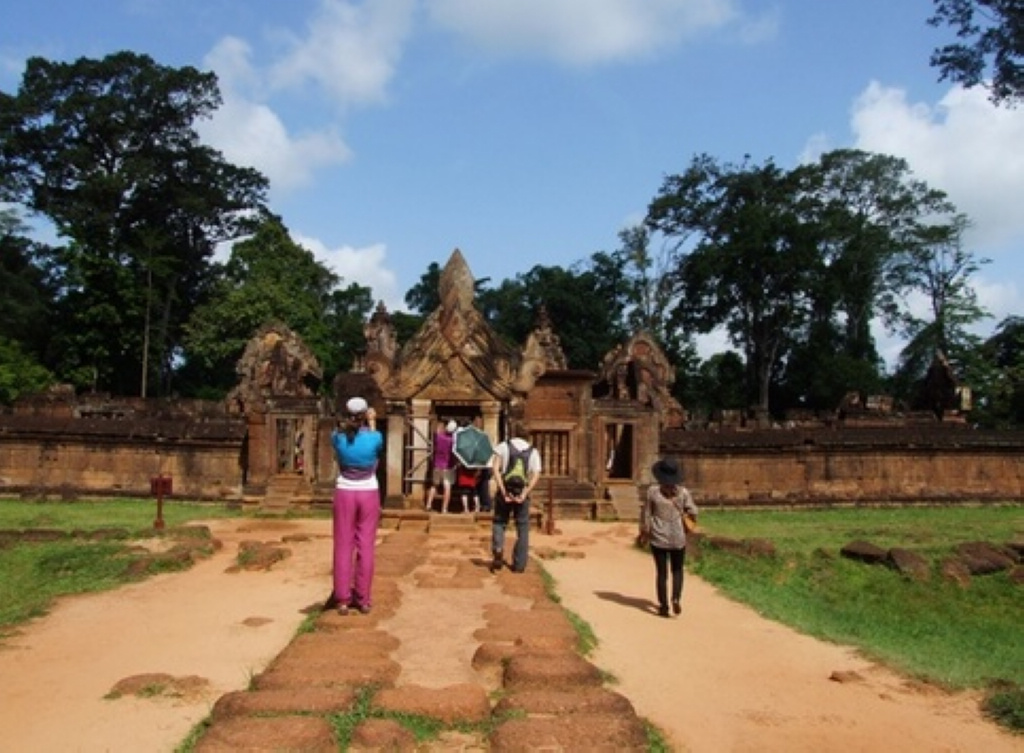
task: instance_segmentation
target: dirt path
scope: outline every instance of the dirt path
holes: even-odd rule
[[[592,625],[602,644],[591,660],[618,679],[615,689],[631,699],[638,712],[666,731],[680,751],[847,751],[899,749],[921,751],[1024,751],[1024,739],[1011,737],[982,719],[973,695],[951,696],[916,686],[844,649],[808,639],[724,598],[697,578],[688,578],[683,617],[665,620],[651,614],[652,566],[645,556],[630,549],[631,526],[565,521],[560,536],[534,535],[535,549],[575,554],[545,561],[565,605]],[[310,608],[319,605],[330,588],[330,530],[328,521],[212,521],[209,526],[226,545],[219,553],[186,573],[163,576],[109,593],[64,600],[52,613],[0,645],[0,751],[172,751],[222,694],[243,689],[289,642]],[[402,643],[392,656],[403,666],[403,675],[422,685],[471,681],[472,625],[462,625],[457,617],[498,598],[487,582],[481,587],[415,593],[403,585],[402,607],[389,624]],[[242,539],[279,540],[287,535],[292,556],[265,572],[228,572]],[[158,672],[182,682],[178,694],[105,698],[121,679]],[[835,673],[853,673],[845,683],[829,679]]]
[[[614,524],[594,535],[586,525],[564,523],[564,541],[586,552],[584,559],[558,558],[544,564],[555,579],[564,605],[588,620],[601,642],[592,660],[620,680],[615,688],[631,699],[638,712],[671,734],[679,746],[694,753],[732,751],[782,752],[821,751],[1024,751],[1024,740],[1004,733],[980,716],[976,694],[949,695],[908,681],[844,647],[820,642],[760,617],[755,611],[725,598],[700,579],[687,575],[682,616],[665,620],[654,615],[654,565],[645,554],[630,549],[633,527]],[[848,681],[832,680],[834,673]]]

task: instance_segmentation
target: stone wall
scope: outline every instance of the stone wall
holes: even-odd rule
[[[94,494],[149,497],[151,478],[160,474],[172,476],[173,496],[191,499],[241,499],[245,441],[244,419],[224,417],[206,420],[175,418],[64,418],[53,416],[0,415],[0,494],[38,496],[58,494],[69,497]]]
[[[658,454],[677,457],[682,463],[687,484],[704,506],[767,506],[774,505],[1024,501],[1024,432],[992,432],[934,423],[920,426],[797,428],[766,430],[667,430],[662,432]],[[150,497],[150,479],[160,473],[173,477],[173,497],[210,500],[242,500],[250,459],[244,416],[227,415],[222,408],[189,405],[186,414],[168,408],[144,413],[138,405],[135,410],[98,412],[57,410],[0,415],[0,495],[54,496],[111,495]],[[573,501],[589,511],[598,500],[583,500],[579,481],[566,487],[567,478],[553,491],[555,503]],[[636,467],[634,479],[621,480],[639,490],[649,481],[648,464]],[[600,428],[566,426],[578,439],[583,433],[599,434]],[[317,460],[330,467],[329,448],[317,444]],[[322,419],[317,434],[329,431],[329,420]],[[329,485],[314,490],[329,501]],[[592,494],[599,494],[602,486],[590,486]]]
[[[844,428],[813,430],[772,430],[729,433],[673,431],[662,434],[662,453],[678,458],[684,467],[685,480],[699,504],[727,506],[899,502],[1024,501],[1024,432],[991,432],[934,425],[928,427]]]

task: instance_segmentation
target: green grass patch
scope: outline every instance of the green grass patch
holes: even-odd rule
[[[70,502],[0,499],[0,529],[53,529],[67,532],[117,527],[122,527],[134,532],[151,530],[156,519],[156,502],[152,499],[84,500]],[[181,525],[199,519],[242,517],[245,513],[222,504],[199,503],[164,499],[162,517],[168,527]]]
[[[1024,734],[1024,685],[1015,687],[998,687],[993,689],[986,698],[982,706],[984,713],[995,722],[1015,732]]]
[[[543,566],[540,571],[546,594],[551,601],[562,606],[563,612],[574,629],[577,637],[577,651],[584,657],[589,657],[600,643],[591,625],[575,613],[561,605],[561,599],[557,592],[557,583],[554,578]]]
[[[690,557],[687,567],[731,597],[748,604],[763,615],[821,639],[849,645],[903,673],[953,689],[1024,686],[1024,643],[1021,639],[1021,620],[1024,591],[1006,572],[974,577],[966,588],[941,577],[938,564],[961,543],[983,540],[997,545],[1024,540],[1024,508],[1017,506],[876,508],[793,511],[703,511],[700,521],[707,535],[743,539],[768,539],[776,545],[776,557],[749,558],[704,544],[699,557]],[[913,550],[932,562],[932,576],[924,581],[912,580],[885,566],[863,564],[840,556],[840,547],[859,538],[885,549],[897,547]],[[1020,693],[1010,693],[990,715],[1011,720],[1024,711]]]
[[[164,506],[165,529],[154,531],[155,507],[152,501],[128,500],[85,502],[40,502],[0,499],[0,635],[7,633],[16,625],[45,614],[56,599],[62,596],[103,591],[159,573],[179,571],[191,565],[193,555],[207,556],[214,551],[208,532],[204,527],[185,525],[193,520],[223,517],[237,517],[242,513],[220,506],[179,503]],[[150,555],[133,547],[134,540],[154,537],[174,539],[177,543],[166,551]]]

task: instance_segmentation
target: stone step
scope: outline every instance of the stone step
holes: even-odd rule
[[[312,498],[312,488],[308,480],[302,475],[286,473],[273,476],[268,480],[267,487],[261,506],[267,509],[288,509],[295,505],[309,504]]]

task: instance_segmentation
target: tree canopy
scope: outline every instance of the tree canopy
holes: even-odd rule
[[[210,391],[223,394],[237,381],[234,368],[246,345],[260,327],[269,322],[280,322],[299,333],[318,359],[325,372],[331,374],[351,366],[355,356],[364,346],[362,326],[372,309],[372,295],[369,289],[354,283],[343,289],[339,277],[314,258],[312,252],[295,243],[280,220],[272,219],[261,225],[253,236],[234,245],[229,260],[216,270],[208,300],[196,308],[187,325],[183,354],[186,363],[185,376]]]
[[[988,88],[992,102],[1014,105],[1024,102],[1024,11],[1019,0],[935,0],[935,12],[928,22],[935,27],[946,26],[951,28],[959,41],[936,48],[931,55],[931,65],[940,71],[940,79],[959,83],[968,88],[981,85]]]
[[[656,338],[677,370],[674,391],[686,407],[703,413],[752,407],[779,415],[793,408],[833,411],[846,391],[904,390],[907,395],[937,349],[976,384],[980,414],[992,425],[1020,418],[1019,321],[1007,319],[996,337],[981,344],[970,327],[985,316],[970,281],[984,261],[963,244],[968,222],[943,195],[915,178],[900,158],[851,150],[836,150],[791,170],[747,157],[737,164],[698,154],[681,174],[666,176],[642,223],[622,229],[616,249],[596,251],[568,267],[538,265],[492,286],[489,279],[475,281],[476,304],[490,325],[512,344],[522,345],[544,309],[572,369],[596,370],[607,352],[640,330]],[[364,343],[363,326],[373,307],[373,292],[319,263],[266,207],[267,180],[256,171],[232,165],[200,141],[194,125],[221,105],[215,76],[192,68],[165,68],[144,55],[125,52],[60,64],[32,58],[16,95],[0,92],[0,200],[14,204],[0,213],[0,401],[57,380],[122,395],[171,394],[217,397],[235,384],[235,362],[259,327],[276,320],[296,331],[316,354],[328,378],[351,365]],[[407,341],[439,303],[440,265],[432,262],[404,298],[413,313],[391,312],[400,344]],[[1020,19],[1001,3],[938,2],[937,19],[978,24],[968,10],[994,9],[991,25],[1018,30]],[[909,340],[896,375],[887,374],[872,334],[879,321]],[[53,245],[33,241],[19,218],[30,213],[52,222],[60,242]],[[734,349],[700,360],[695,345],[697,335],[724,333]]]
[[[202,299],[209,264],[217,245],[249,232],[265,210],[266,179],[254,170],[228,164],[217,151],[201,143],[193,125],[221,104],[215,76],[188,67],[177,69],[159,65],[146,56],[124,51],[99,60],[83,58],[71,63],[57,63],[38,58],[29,59],[18,94],[4,97],[5,113],[0,130],[0,168],[4,175],[2,196],[48,218],[66,244],[49,252],[57,283],[55,314],[65,324],[56,335],[57,370],[81,386],[145,395],[151,374],[165,387],[192,307]]]

